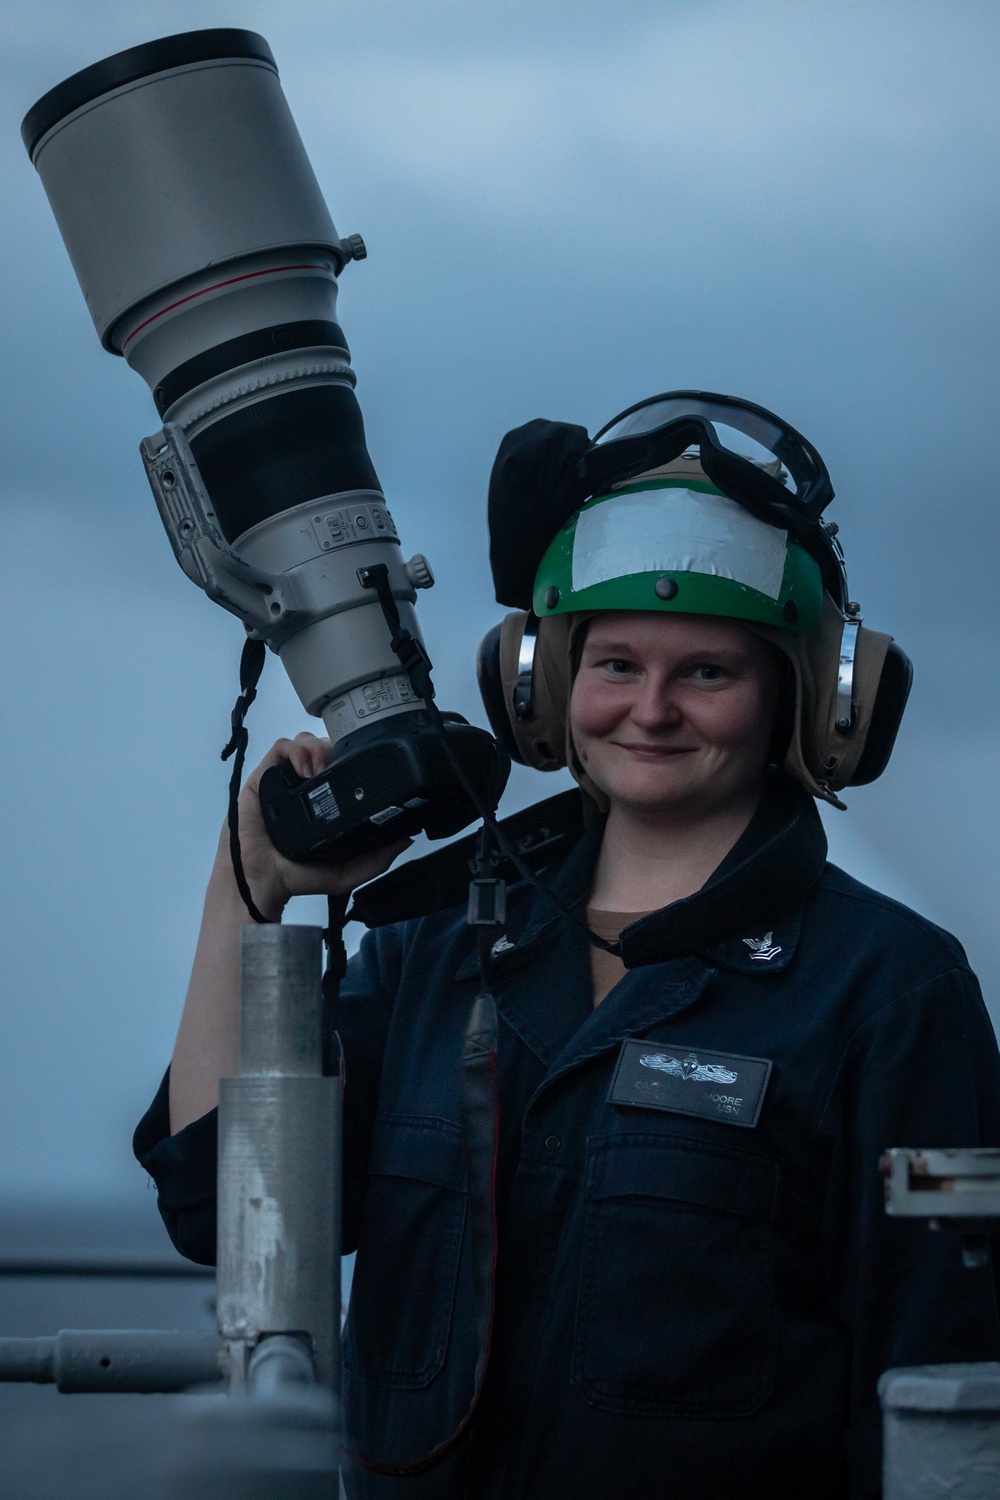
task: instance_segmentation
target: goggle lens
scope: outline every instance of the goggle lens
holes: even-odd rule
[[[623,416],[595,439],[595,446],[603,446],[619,440],[654,432],[672,422],[693,417],[699,418],[710,427],[721,448],[766,470],[795,496],[805,498],[815,481],[817,469],[804,452],[799,455],[788,431],[758,412],[739,406],[686,396],[656,399]]]

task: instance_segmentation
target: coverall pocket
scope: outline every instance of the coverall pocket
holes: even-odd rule
[[[376,1121],[361,1230],[343,1344],[344,1365],[353,1375],[387,1388],[418,1388],[429,1384],[442,1368],[447,1353],[466,1211],[465,1166],[459,1127],[434,1117],[383,1117]]]
[[[572,1382],[590,1404],[634,1414],[741,1415],[756,1410],[772,1392],[776,1353],[772,1226],[778,1208],[779,1163],[735,1148],[657,1133],[591,1139],[588,1146],[582,1259],[573,1353]]]

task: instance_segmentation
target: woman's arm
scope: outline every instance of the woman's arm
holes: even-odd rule
[[[237,889],[229,852],[228,829],[223,829],[206,894],[202,922],[188,991],[174,1049],[170,1080],[170,1129],[175,1134],[218,1103],[218,1080],[239,1072],[240,928],[251,920]],[[260,810],[258,787],[263,771],[283,758],[289,760],[300,777],[316,775],[325,767],[330,742],[302,733],[293,740],[279,740],[245,783],[239,798],[240,847],[246,876],[257,906],[268,919],[280,921],[285,906],[294,894],[342,895],[382,873],[410,842],[406,839],[339,864],[297,864],[286,859],[271,845]]]

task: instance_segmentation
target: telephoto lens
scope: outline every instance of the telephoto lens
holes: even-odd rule
[[[496,801],[505,773],[490,735],[436,709],[415,608],[416,590],[434,583],[430,566],[420,554],[404,562],[398,535],[369,455],[348,345],[337,319],[338,276],[349,261],[366,255],[361,236],[338,236],[285,99],[271,50],[261,35],[237,29],[210,29],[171,36],[116,54],[66,79],[36,102],[23,121],[22,136],[38,171],[101,341],[147,381],[164,427],[140,445],[154,497],[181,567],[209,595],[242,619],[249,635],[277,651],[307,712],[322,718],[333,747],[327,772],[303,784],[283,766],[266,773],[260,795],[273,843],[291,858],[337,858],[421,830],[436,838],[456,832],[475,816],[473,796]]]

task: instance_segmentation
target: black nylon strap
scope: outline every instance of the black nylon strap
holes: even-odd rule
[[[238,802],[249,736],[243,721],[257,694],[257,686],[263,669],[266,652],[264,642],[247,637],[242,651],[239,670],[241,691],[232,711],[231,722],[232,735],[220,755],[223,761],[234,755],[233,768],[229,786],[228,819],[230,855],[239,892],[252,919],[259,924],[267,924],[271,920],[262,914],[255,904],[243,867],[239,837],[239,821]]]
[[[380,563],[357,570],[362,587],[375,591],[391,635],[390,648],[397,657],[403,670],[407,673],[416,695],[425,701],[434,697],[434,688],[430,675],[432,664],[423,644],[401,625],[398,607],[389,582],[387,565]]]
[[[346,910],[349,899],[348,894],[340,897],[328,896],[328,926],[323,935],[327,950],[327,961],[322,980],[322,1071],[324,1076],[331,1077],[341,1072],[342,1054],[340,1040],[335,1028],[335,1016],[340,987],[347,968],[347,954],[343,936]]]
[[[484,986],[475,1000],[465,1034],[463,1049],[461,1099],[463,1136],[468,1168],[468,1218],[475,1296],[474,1307],[475,1389],[472,1404],[452,1442],[453,1447],[468,1425],[477,1406],[489,1358],[494,1310],[497,1244],[496,1223],[496,1171],[499,1134],[499,1097],[497,1063],[497,1013],[493,996]]]
[[[480,988],[469,1017],[463,1042],[460,1100],[468,1190],[468,1218],[474,1287],[474,1387],[471,1400],[452,1435],[415,1461],[383,1465],[356,1453],[349,1456],[366,1470],[386,1475],[411,1476],[423,1473],[444,1460],[461,1443],[475,1416],[486,1376],[493,1325],[497,1247],[496,1220],[496,1170],[499,1141],[499,1095],[497,1061],[497,1011],[489,986],[490,950],[503,909],[503,882],[494,879],[488,848],[489,835],[485,824],[479,833],[475,876],[470,891],[470,918],[476,934],[480,965]],[[402,627],[384,564],[358,570],[362,586],[375,591],[391,634],[391,647],[442,737],[447,755],[478,811],[483,802],[472,790],[447,741],[443,720],[434,703],[429,658],[421,643]],[[486,920],[473,915],[472,889],[479,883],[496,888],[493,912]],[[501,786],[496,779],[487,796],[495,807]]]

